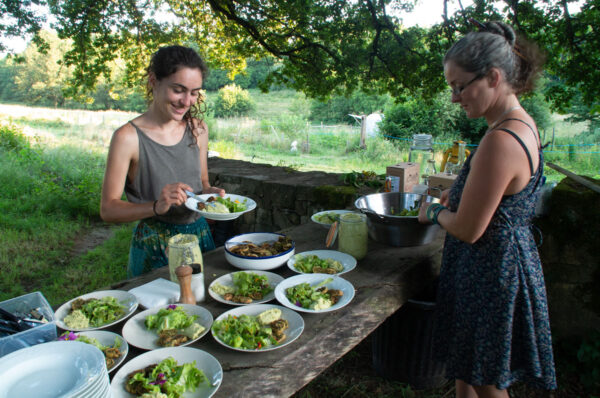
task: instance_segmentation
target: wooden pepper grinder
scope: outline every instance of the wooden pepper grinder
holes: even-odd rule
[[[175,272],[179,282],[180,288],[180,297],[179,302],[185,304],[196,304],[196,300],[193,292],[191,286],[191,282],[193,269],[188,265],[181,265],[176,268]]]

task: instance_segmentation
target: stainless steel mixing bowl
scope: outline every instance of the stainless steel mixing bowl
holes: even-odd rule
[[[394,216],[404,209],[419,208],[422,195],[409,193],[387,192],[367,195],[359,198],[355,201],[355,207],[366,215],[369,234],[371,239],[394,246],[416,246],[428,244],[434,239],[440,228],[438,225],[419,223],[417,216]],[[438,198],[427,195],[423,197],[423,202],[439,202]]]

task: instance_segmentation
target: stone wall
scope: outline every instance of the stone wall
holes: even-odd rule
[[[547,214],[536,219],[535,224],[542,230],[543,242],[539,248],[545,275],[553,333],[556,338],[583,336],[591,330],[600,330],[600,234],[598,230],[600,225],[600,195],[566,177],[552,192],[545,206]],[[216,158],[209,158],[209,172],[211,184],[222,187],[229,192],[251,197],[257,202],[257,209],[234,221],[234,232],[273,232],[310,221],[310,216],[319,210],[353,208],[354,201],[360,196],[373,192],[346,186],[341,181],[342,174],[318,172],[300,172],[282,167]]]
[[[361,195],[360,190],[354,187],[345,186],[341,180],[342,174],[328,173],[316,171],[310,172],[299,172],[289,168],[218,158],[209,158],[209,176],[211,184],[223,188],[228,192],[250,197],[257,202],[257,209],[247,213],[235,221],[234,226],[235,232],[272,232],[309,222],[312,214],[321,210],[354,208],[353,202]]]
[[[545,276],[553,334],[557,338],[583,336],[594,330],[600,330],[600,207],[600,195],[569,178],[564,178],[553,190],[548,202],[548,208],[545,215],[535,221],[542,231],[543,241],[539,249]],[[591,180],[600,186],[600,181]]]

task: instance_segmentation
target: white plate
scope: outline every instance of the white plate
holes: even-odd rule
[[[296,311],[311,313],[323,313],[337,310],[347,305],[353,298],[355,294],[355,290],[352,284],[346,280],[336,275],[320,274],[301,274],[286,279],[277,285],[275,292],[276,299],[283,305]],[[331,289],[341,290],[344,293],[337,303],[326,309],[318,310],[307,309],[290,302],[285,294],[286,289],[303,283],[308,283],[312,286],[316,285],[324,280],[332,277],[333,280],[325,285]]]
[[[218,389],[222,381],[223,375],[222,367],[216,358],[210,354],[202,350],[190,347],[167,347],[147,352],[136,357],[124,364],[114,376],[111,385],[112,398],[131,398],[135,396],[128,393],[125,389],[125,384],[127,380],[127,375],[132,372],[160,362],[166,358],[171,357],[175,359],[180,366],[186,363],[196,362],[196,368],[203,371],[209,382],[202,383],[194,392],[187,392],[182,395],[183,398],[207,398],[212,396]]]
[[[315,255],[321,259],[332,259],[340,262],[343,266],[343,270],[333,275],[340,275],[348,272],[352,270],[356,267],[357,263],[356,259],[352,256],[346,253],[341,252],[333,250],[314,250],[310,251],[299,253],[291,257],[287,262],[288,267],[293,271],[300,274],[312,274],[302,272],[295,268],[294,264],[299,256]]]
[[[220,295],[214,292],[211,288],[216,282],[224,286],[234,286],[233,281],[233,274],[240,272],[252,273],[266,276],[269,284],[273,291],[266,295],[260,300],[253,300],[251,304],[257,304],[269,302],[275,298],[274,294],[274,290],[277,284],[283,281],[283,277],[277,274],[265,271],[260,271],[240,271],[224,275],[214,280],[210,285],[208,289],[209,295],[215,300],[225,304],[240,306],[249,304],[237,303],[232,301],[226,300]]]
[[[77,297],[60,306],[58,310],[55,313],[56,325],[65,330],[77,331],[83,331],[103,329],[116,324],[127,318],[136,311],[138,304],[137,298],[132,294],[126,291],[118,290],[107,290],[103,291],[97,291]],[[79,328],[70,328],[63,322],[64,318],[71,312],[71,303],[78,298],[84,299],[95,298],[99,299],[108,296],[117,298],[115,299],[119,302],[125,306],[125,314],[121,317],[112,322],[97,327]]]
[[[94,331],[76,332],[75,335],[81,335],[98,340],[99,343],[105,346],[114,347],[116,339],[121,339],[121,344],[119,349],[121,353],[120,357],[116,359],[112,367],[107,370],[111,372],[119,366],[123,361],[126,357],[128,352],[128,346],[127,342],[123,337],[118,334],[108,331],[96,330]],[[78,341],[76,340],[68,340],[71,341]]]
[[[0,379],[2,383],[0,398],[50,398],[60,396],[77,396],[80,392],[89,388],[102,381],[102,377],[107,377],[104,355],[98,349],[91,345],[79,342],[54,341],[21,349],[0,358]]]
[[[223,221],[224,220],[232,220],[237,218],[243,214],[250,211],[254,210],[256,207],[256,202],[250,198],[244,196],[232,194],[225,194],[224,198],[228,198],[233,201],[237,200],[242,203],[246,200],[246,208],[244,211],[232,213],[217,213],[205,212],[198,210],[197,205],[199,200],[193,197],[188,197],[184,205],[189,209],[197,212],[203,215],[207,219]],[[210,197],[218,196],[215,194],[203,194],[199,195],[196,195],[196,197],[206,201]]]
[[[325,228],[329,228],[331,225],[331,223],[327,223],[318,221],[317,219],[318,217],[327,213],[334,213],[339,215],[341,214],[353,212],[354,211],[348,210],[328,210],[324,211],[318,212],[312,215],[311,218],[312,221],[325,227]]]
[[[137,314],[127,321],[123,327],[123,336],[129,344],[142,349],[151,350],[165,348],[157,344],[158,335],[155,331],[146,329],[145,320],[146,316],[158,313],[160,309],[167,307],[169,305],[161,305],[161,306],[146,310]],[[198,340],[206,334],[207,334],[212,324],[213,320],[212,314],[204,308],[196,305],[188,304],[172,304],[183,307],[185,311],[188,315],[198,315],[195,322],[206,328],[196,339],[187,341],[179,346],[186,346]]]
[[[277,305],[265,304],[251,304],[249,305],[235,308],[225,312],[216,318],[215,322],[226,318],[230,315],[235,316],[245,315],[256,316],[265,311],[273,308],[277,308],[281,310],[282,314],[281,318],[288,321],[288,329],[285,330],[286,337],[284,341],[280,344],[266,348],[254,350],[250,349],[237,348],[227,345],[216,336],[211,327],[211,332],[216,341],[225,347],[234,350],[244,352],[262,352],[269,351],[281,348],[291,343],[300,336],[304,328],[304,320],[299,314],[289,309]]]

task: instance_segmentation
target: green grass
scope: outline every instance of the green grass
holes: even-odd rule
[[[100,187],[104,169],[104,156],[67,146],[45,147],[30,143],[16,127],[1,127],[0,132],[0,233],[2,240],[0,247],[0,266],[3,276],[0,282],[0,301],[34,291],[40,290],[52,305],[57,305],[83,292],[95,289],[125,278],[125,268],[129,239],[124,238],[124,229],[130,234],[131,227],[118,229],[115,237],[100,248],[81,257],[72,257],[71,252],[75,240],[98,221]]]
[[[41,291],[53,307],[81,294],[110,285],[125,278],[132,224],[114,226],[114,235],[99,246],[81,255],[73,255],[74,243],[99,223],[99,199],[108,141],[114,129],[135,114],[55,110],[0,105],[0,263],[0,301],[34,291]],[[210,128],[210,148],[225,157],[272,164],[300,170],[321,170],[339,173],[368,170],[383,174],[387,165],[407,160],[408,144],[404,141],[391,141],[380,138],[369,138],[365,150],[359,147],[358,130],[351,126],[323,129],[307,127],[306,101],[292,92],[277,92],[270,95],[255,95],[258,106],[254,117],[223,120],[207,120]],[[405,384],[383,380],[377,376],[369,365],[371,359],[366,341],[350,352],[297,394],[297,398],[324,397],[384,397],[429,398],[454,395],[451,384],[435,390],[415,391]],[[566,153],[547,153],[547,159],[579,174],[599,177],[600,163],[599,154]],[[560,129],[555,129],[555,146],[580,143],[583,126],[570,126],[561,121]],[[517,386],[511,391],[512,397],[532,397],[531,391]],[[445,144],[435,146],[436,160],[440,163]],[[546,167],[550,179],[561,180],[563,176]],[[557,398],[580,395],[568,391],[564,394],[557,394]],[[296,139],[299,151],[291,152],[290,145]],[[451,142],[452,137],[440,137],[438,142]],[[590,142],[599,142],[595,136],[585,137]],[[560,379],[561,390],[569,383]],[[6,127],[7,121],[12,121],[13,127]],[[599,151],[597,144],[589,151]]]
[[[115,112],[98,112],[34,108],[15,105],[0,105],[0,123],[12,123],[16,135],[7,133],[0,135],[0,229],[3,244],[0,248],[0,267],[4,275],[0,287],[0,300],[34,290],[41,290],[54,305],[96,287],[105,286],[125,277],[125,268],[131,225],[117,227],[115,237],[83,257],[72,258],[71,252],[73,241],[99,222],[99,200],[108,142],[115,128],[134,117],[135,113]],[[318,123],[308,122],[308,103],[304,96],[288,90],[264,94],[253,90],[252,95],[257,105],[255,114],[247,118],[207,119],[210,130],[210,149],[225,157],[286,167],[300,171],[317,170],[338,173],[369,171],[384,175],[386,166],[407,160],[409,143],[401,140],[388,140],[381,137],[368,137],[365,150],[359,147],[359,131],[356,125],[319,128]],[[554,148],[547,148],[546,159],[580,175],[600,177],[600,153],[574,153],[600,151],[598,135],[586,133],[587,125],[566,123],[562,117],[555,117]],[[434,137],[437,165],[441,163],[442,153],[454,137]],[[551,182],[561,180],[564,176],[546,166],[545,172]],[[566,147],[583,142],[597,145],[585,147]],[[290,150],[293,141],[297,143],[297,151]]]

